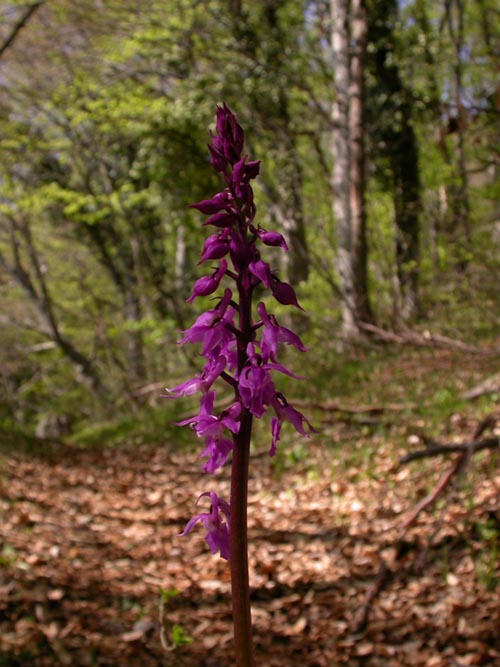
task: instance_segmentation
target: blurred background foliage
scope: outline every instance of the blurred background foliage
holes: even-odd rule
[[[296,287],[308,316],[293,318],[310,350],[307,364],[315,398],[330,392],[332,372],[337,372],[341,335],[341,289],[337,267],[338,239],[332,204],[332,109],[337,93],[331,39],[334,29],[329,1],[284,1],[193,0],[137,2],[130,0],[48,0],[35,3],[1,2],[0,117],[0,431],[93,442],[133,436],[143,440],[157,436],[174,418],[173,404],[159,397],[164,389],[199,369],[197,350],[177,347],[179,334],[207,304],[184,302],[201,270],[196,264],[206,231],[188,204],[211,195],[221,187],[209,166],[207,140],[217,103],[228,102],[246,130],[248,155],[263,160],[256,194],[260,224],[283,232],[292,243],[289,258],[274,257],[275,265]],[[432,326],[445,334],[486,345],[498,340],[499,306],[498,283],[500,234],[500,11],[493,0],[366,1],[367,41],[364,68],[368,285],[375,323],[392,330]],[[400,181],[409,175],[418,185],[419,204],[411,222],[418,231],[419,251],[402,268],[418,278],[418,305],[410,312],[403,307],[395,217],[401,203]],[[407,137],[415,137],[410,156]]]

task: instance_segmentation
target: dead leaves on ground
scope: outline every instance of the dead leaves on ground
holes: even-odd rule
[[[259,666],[285,667],[299,663],[305,667],[358,666],[381,667],[455,667],[500,664],[500,628],[498,534],[494,521],[498,507],[500,477],[493,454],[486,451],[471,487],[454,491],[435,513],[422,515],[406,537],[404,553],[394,556],[399,523],[438,478],[438,460],[396,470],[389,450],[379,446],[368,469],[338,467],[328,454],[311,451],[306,472],[295,469],[275,475],[267,458],[253,459],[249,512],[250,556],[255,634]],[[178,534],[192,514],[197,496],[208,487],[227,497],[228,477],[205,478],[195,456],[168,453],[166,446],[120,450],[83,451],[67,449],[50,459],[18,456],[4,459],[0,477],[0,665],[92,665],[222,667],[233,666],[228,564],[208,552],[201,530],[181,539]],[[372,604],[365,632],[353,634],[353,624],[383,559],[391,570],[391,576]],[[167,598],[161,623],[159,608],[162,596]],[[160,643],[162,624],[167,648]]]

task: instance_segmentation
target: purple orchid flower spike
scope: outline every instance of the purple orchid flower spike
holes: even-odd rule
[[[245,132],[227,105],[217,107],[216,127],[209,146],[211,165],[222,177],[224,185],[219,193],[190,206],[207,217],[202,225],[212,227],[212,234],[205,240],[199,264],[209,260],[214,263],[211,273],[197,280],[187,301],[214,295],[224,282],[231,285],[184,333],[180,343],[201,344],[205,366],[199,374],[167,391],[174,397],[201,394],[199,412],[195,415],[178,423],[182,426],[189,426],[204,443],[202,454],[204,473],[215,474],[231,459],[230,503],[208,490],[198,498],[210,497],[210,510],[196,514],[187,524],[181,535],[186,535],[200,522],[205,528],[207,542],[211,551],[230,561],[237,667],[254,667],[250,615],[247,544],[247,502],[251,433],[254,418],[262,418],[271,407],[275,414],[271,419],[270,455],[275,455],[284,422],[288,420],[299,434],[307,437],[316,431],[304,415],[290,405],[282,393],[276,390],[274,379],[275,372],[299,378],[277,361],[280,342],[305,352],[303,342],[293,331],[279,324],[275,316],[268,311],[263,300],[254,308],[253,297],[256,288],[267,289],[279,303],[301,308],[293,287],[279,279],[261,255],[261,248],[267,246],[289,250],[282,234],[254,224],[256,209],[251,181],[259,175],[260,163],[243,154]],[[225,408],[216,409],[216,382],[223,384],[234,395]]]

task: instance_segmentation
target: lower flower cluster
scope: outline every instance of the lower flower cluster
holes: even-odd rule
[[[304,415],[288,403],[284,395],[276,390],[271,373],[277,371],[293,377],[299,377],[275,361],[279,341],[290,344],[301,350],[305,349],[298,336],[288,329],[279,325],[275,317],[267,313],[264,303],[259,303],[257,310],[262,319],[251,326],[262,335],[248,344],[246,352],[246,363],[240,371],[237,362],[237,340],[238,332],[233,330],[234,309],[228,300],[228,289],[216,308],[201,315],[189,330],[185,331],[182,341],[203,342],[202,353],[209,360],[200,375],[168,390],[171,396],[188,396],[198,391],[202,392],[199,414],[177,423],[181,426],[190,426],[205,443],[201,456],[207,459],[203,467],[204,472],[214,474],[225,464],[234,446],[234,436],[239,433],[242,415],[245,410],[260,419],[270,407],[275,413],[271,420],[271,444],[269,452],[271,456],[275,455],[282,425],[286,421],[290,422],[300,434],[307,436],[315,430]],[[207,541],[213,553],[220,551],[222,557],[227,558],[227,541],[229,533],[230,508],[228,502],[219,499],[214,492],[201,494],[211,498],[211,511],[198,513],[188,524],[182,534],[186,534],[200,521],[207,530]],[[213,384],[220,377],[235,390],[236,400],[216,415],[214,410],[216,395]]]

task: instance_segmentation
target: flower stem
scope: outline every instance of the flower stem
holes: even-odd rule
[[[233,436],[234,440],[231,481],[230,556],[233,620],[236,667],[255,667],[252,633],[248,564],[247,507],[249,462],[253,414],[248,409],[244,408],[241,416],[239,432]],[[252,290],[243,288],[243,280],[238,281],[239,301],[239,319],[240,335],[237,341],[238,353],[238,375],[247,363],[247,346],[254,336],[252,329]]]
[[[252,422],[252,414],[246,410],[241,421],[240,432],[234,436],[234,445],[232,464],[231,489],[231,533],[230,556],[233,618],[236,667],[255,667],[252,634],[248,564],[247,518],[247,499],[249,458]]]

